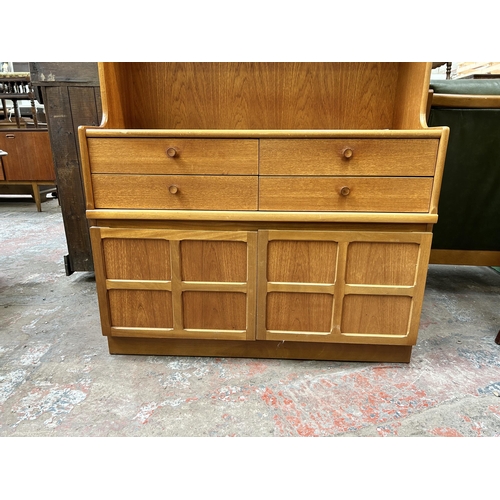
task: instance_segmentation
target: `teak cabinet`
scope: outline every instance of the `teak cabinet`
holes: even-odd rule
[[[4,192],[16,194],[25,192],[33,195],[38,211],[41,211],[42,194],[41,189],[44,185],[50,191],[54,190],[55,176],[50,141],[47,129],[13,129],[0,131],[0,150],[7,152],[0,163],[0,192]]]
[[[90,230],[102,327],[111,353],[193,355],[408,362],[417,337],[449,129],[445,127],[427,128],[425,117],[431,63],[103,63],[99,65],[104,118],[101,126],[79,128],[88,218],[93,222]]]

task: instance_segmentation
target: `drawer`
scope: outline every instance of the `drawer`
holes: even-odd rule
[[[92,174],[92,179],[95,209],[140,209],[211,210],[257,210],[257,204],[258,180],[257,176],[181,176]]]
[[[260,147],[260,175],[306,175],[415,176],[433,176],[437,157],[438,139],[262,139]]]
[[[421,177],[321,177],[261,177],[259,181],[259,209],[274,211],[350,211],[373,212],[428,212],[433,182],[433,178]]]
[[[91,173],[167,174],[211,174],[256,175],[258,171],[258,140],[222,139],[133,138],[88,138],[88,145]]]

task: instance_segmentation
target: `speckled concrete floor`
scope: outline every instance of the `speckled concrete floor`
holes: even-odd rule
[[[65,275],[63,257],[67,251],[60,209],[56,200],[48,200],[39,214],[32,202],[0,202],[0,436],[322,436],[500,436],[500,347],[493,342],[500,326],[500,274],[489,268],[438,266],[430,267],[418,343],[409,364],[398,364],[140,356],[109,356],[106,341],[101,335],[93,273]]]

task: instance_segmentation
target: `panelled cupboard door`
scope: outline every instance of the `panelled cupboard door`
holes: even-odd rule
[[[95,263],[95,271],[103,334],[120,337],[250,340],[255,340],[257,232],[240,231],[192,231],[153,229],[125,229],[92,227],[90,231]]]
[[[257,339],[268,340],[387,344],[394,345],[414,345],[417,337],[432,235],[428,233],[405,232],[303,231],[259,231],[259,261]]]

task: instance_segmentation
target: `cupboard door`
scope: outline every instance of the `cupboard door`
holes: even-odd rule
[[[431,243],[431,233],[371,232],[259,231],[258,329],[257,338],[263,340],[276,340],[413,345],[416,341]]]
[[[2,132],[0,135],[0,148],[9,154],[3,157],[4,171],[6,180],[13,181],[55,181],[55,174],[49,136],[47,130],[30,130],[22,131],[14,130],[16,131]]]
[[[256,284],[256,232],[222,231],[188,231],[153,229],[94,228],[90,230],[94,255],[96,262],[96,277],[103,334],[114,336],[160,338],[216,339],[255,340]]]

